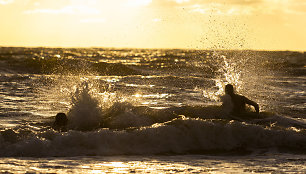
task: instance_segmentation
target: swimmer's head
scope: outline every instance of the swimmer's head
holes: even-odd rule
[[[64,113],[58,113],[55,118],[55,120],[54,124],[58,126],[63,126],[67,125],[68,119],[67,120],[67,115]]]
[[[225,87],[225,93],[230,95],[233,94],[234,94],[234,90],[233,85],[229,84],[228,83]]]

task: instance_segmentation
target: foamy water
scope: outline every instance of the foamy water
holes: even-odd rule
[[[76,172],[80,173],[105,172],[141,172],[160,173],[179,172],[184,173],[219,172],[223,173],[234,172],[244,173],[257,172],[261,173],[282,172],[305,172],[306,133],[305,108],[305,54],[290,52],[222,51],[168,50],[139,50],[79,49],[15,48],[1,48],[0,105],[0,118],[1,124],[0,145],[1,171],[14,173],[23,171],[36,172]],[[228,116],[220,106],[220,95],[224,94],[224,86],[229,83],[234,85],[238,93],[242,94],[259,103],[261,114],[255,118],[251,113],[240,120]],[[59,132],[51,128],[57,112],[65,112],[69,119],[67,132]]]

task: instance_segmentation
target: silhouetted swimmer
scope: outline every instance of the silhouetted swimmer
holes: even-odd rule
[[[55,130],[62,131],[67,131],[67,127],[68,119],[65,113],[58,113],[55,118],[55,122],[53,123],[53,127]]]
[[[256,113],[259,113],[259,105],[255,102],[250,100],[244,96],[240,95],[234,93],[234,90],[233,85],[229,84],[225,86],[225,94],[229,95],[231,99],[232,104],[232,108],[229,114],[238,115],[242,113],[246,112],[246,104],[254,106]],[[223,101],[223,106],[225,105],[225,101]]]

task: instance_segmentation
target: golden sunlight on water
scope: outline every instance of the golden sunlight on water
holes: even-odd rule
[[[282,172],[296,173],[296,171],[305,171],[306,169],[303,163],[303,157],[301,161],[299,156],[294,157],[289,155],[278,156],[279,160],[262,156],[246,157],[242,156],[238,157],[223,157],[195,155],[195,156],[191,155],[189,156],[149,156],[145,157],[141,156],[123,156],[101,157],[76,157],[54,158],[4,158],[0,159],[0,163],[1,167],[0,172],[8,173],[24,173],[24,171],[31,173],[212,173],[284,173]]]

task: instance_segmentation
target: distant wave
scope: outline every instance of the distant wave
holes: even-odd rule
[[[217,57],[213,57],[216,51],[219,55],[223,55],[230,59],[237,59],[236,63],[242,60],[246,63],[243,66],[249,65],[251,67],[255,65],[257,69],[259,66],[283,72],[285,69],[293,74],[303,75],[305,71],[306,61],[306,54],[301,52],[279,51],[237,51],[189,50],[148,50],[126,49],[120,50],[114,49],[92,48],[85,49],[79,48],[20,48],[0,47],[0,72],[6,72],[52,74],[52,73],[67,74],[74,74],[76,73],[102,75],[129,75],[142,74],[144,71],[133,68],[137,66],[143,68],[148,67],[157,71],[159,70],[175,72],[187,72],[196,70],[205,74],[212,74],[219,69]]]
[[[0,67],[0,71],[6,73],[22,73],[45,74],[86,74],[91,75],[89,74],[102,75],[131,75],[142,74],[140,72],[120,63],[113,63],[95,62],[86,60],[78,59],[70,59],[48,58],[28,58],[28,57],[20,59],[18,58],[9,57],[5,58],[0,58],[1,63]]]

